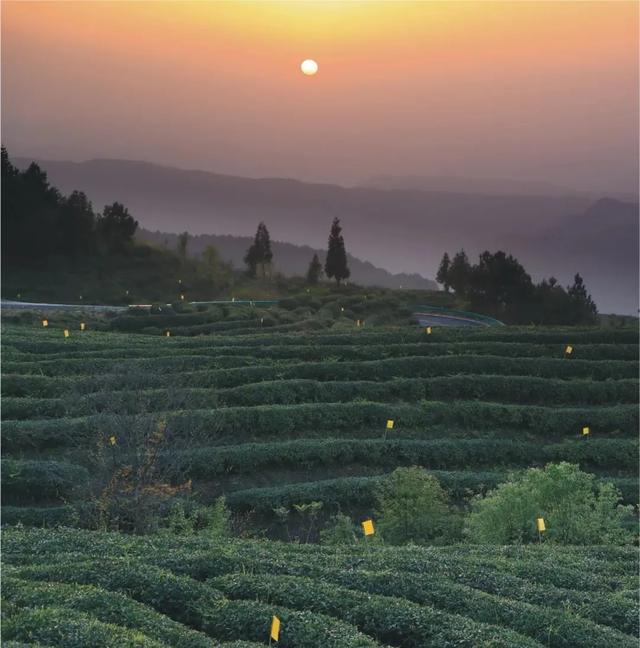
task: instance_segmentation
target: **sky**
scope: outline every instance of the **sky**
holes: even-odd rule
[[[349,185],[377,175],[446,176],[527,180],[593,191],[636,192],[638,179],[638,2],[484,2],[89,2],[4,2],[2,8],[2,140],[11,155],[48,159],[80,160],[103,157],[145,160],[179,167],[255,177],[287,177]],[[316,59],[320,71],[311,78],[300,73],[299,64],[306,58]]]

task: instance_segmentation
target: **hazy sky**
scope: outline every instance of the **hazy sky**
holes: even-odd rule
[[[636,191],[638,166],[638,2],[258,2],[45,2],[16,2],[2,1],[2,139],[12,155],[81,160],[96,157],[121,157],[250,176],[283,176],[348,184],[376,174],[493,177],[545,181],[582,189]],[[316,58],[321,69],[315,77],[303,77],[298,66],[304,58]]]

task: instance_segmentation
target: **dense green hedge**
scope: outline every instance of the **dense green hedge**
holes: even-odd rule
[[[76,524],[77,515],[73,507],[69,505],[63,505],[61,506],[42,507],[20,506],[2,506],[1,517],[3,524],[8,525],[22,524],[26,526],[43,527],[53,527],[59,525],[72,526]]]
[[[287,588],[278,580],[280,595],[294,597],[288,604],[306,606],[297,597],[320,595],[314,605],[336,606],[334,585],[351,590],[396,597],[457,612],[478,621],[487,620],[541,639],[548,633],[548,644],[553,646],[630,645],[628,637],[609,632],[605,625],[633,635],[638,633],[638,596],[627,597],[624,583],[637,585],[638,555],[634,547],[554,547],[549,545],[510,547],[463,546],[438,548],[384,547],[362,542],[357,546],[325,547],[267,542],[234,541],[222,545],[204,536],[131,537],[66,529],[58,531],[6,529],[3,547],[3,561],[20,566],[10,576],[82,583],[90,582],[117,591],[126,591],[139,600],[140,589],[149,589],[147,596],[156,609],[163,609],[173,596],[172,614],[186,616],[189,605],[196,610],[202,580],[240,571],[256,584],[262,597],[276,585],[273,574],[311,577],[313,587],[298,588],[295,581]],[[355,604],[366,615],[366,599],[347,599],[345,614],[356,614],[350,606]],[[208,611],[218,610],[225,600],[217,598],[206,603]],[[375,618],[369,623],[384,623],[387,616],[375,606]],[[237,629],[240,622],[221,614],[220,621]],[[177,588],[169,573],[184,575],[176,581],[187,585]],[[210,593],[227,586],[214,580],[217,588],[203,590]],[[407,618],[405,612],[397,619],[402,628]],[[238,588],[255,587],[251,582],[240,582]],[[145,576],[142,561],[149,565]]]
[[[137,560],[122,560],[107,559],[83,562],[68,561],[51,565],[41,565],[16,569],[16,574],[22,579],[53,580],[57,582],[98,584],[101,588],[126,594],[135,600],[145,603],[174,620],[219,639],[248,639],[261,642],[267,638],[272,615],[277,613],[284,625],[279,645],[299,648],[333,646],[373,647],[379,644],[359,632],[353,627],[339,621],[308,612],[295,612],[271,605],[226,600],[211,587],[184,576],[179,576]],[[92,636],[96,621],[92,621],[78,646],[93,645],[88,638]],[[63,618],[59,618],[60,632],[68,632]],[[106,645],[138,645],[114,642]],[[78,613],[68,610],[71,619]],[[121,613],[130,612],[129,605]]]
[[[480,645],[503,646],[535,646],[539,644],[512,631],[495,626],[480,624],[459,615],[454,615],[426,606],[388,596],[382,596],[356,591],[330,583],[324,583],[310,578],[279,576],[263,576],[232,574],[210,580],[214,586],[233,598],[266,600],[297,609],[308,609],[336,617],[356,626],[386,644],[416,647],[476,646]]]
[[[638,399],[638,381],[633,379],[597,382],[586,380],[566,381],[522,376],[463,375],[426,378],[397,378],[385,382],[363,381],[320,381],[305,379],[266,381],[219,390],[217,394],[219,405],[243,405],[282,404],[310,402],[345,402],[361,399],[383,402],[398,401],[409,402],[422,399],[441,400],[479,399],[500,402],[539,404],[600,404],[633,403]]]
[[[195,408],[242,405],[290,404],[316,402],[346,402],[362,399],[381,402],[403,401],[408,402],[422,399],[443,400],[475,399],[524,404],[580,404],[584,405],[630,403],[637,402],[639,381],[633,379],[600,381],[578,380],[568,381],[519,376],[507,377],[486,375],[450,376],[427,378],[399,378],[383,382],[367,381],[319,381],[308,379],[266,381],[217,390],[204,388],[147,389],[135,392],[128,389],[104,390],[79,396],[59,398],[80,388],[80,382],[72,379],[48,379],[43,377],[7,375],[3,379],[2,420],[59,417],[94,413],[108,409],[124,413],[139,411],[141,401],[148,409],[157,410],[169,409],[181,401]],[[113,386],[120,387],[114,375]]]
[[[287,344],[252,347],[252,357],[277,360],[319,361],[329,357],[344,360],[373,360],[395,357],[459,355],[491,355],[501,357],[564,358],[564,346],[500,342],[429,342],[425,340],[414,343],[360,344],[354,339],[354,344],[298,345]],[[119,343],[116,348],[64,348],[46,353],[39,351],[36,357],[42,362],[56,359],[83,358],[87,360],[122,357],[141,358],[167,357],[182,355],[240,356],[247,353],[247,345],[228,346],[222,339],[222,345],[209,340],[209,344],[187,345],[178,346],[169,344],[164,339],[153,346],[147,345],[143,347]],[[592,360],[619,360],[638,361],[638,344],[588,344],[575,349],[571,359]],[[10,348],[4,351],[4,361],[29,361],[35,359],[34,353],[27,349],[20,351]]]
[[[616,432],[630,437],[638,427],[638,409],[633,405],[620,405],[609,407],[555,408],[488,403],[476,401],[442,402],[423,401],[420,405],[369,403],[324,403],[228,408],[213,410],[194,410],[159,413],[167,422],[170,433],[179,436],[205,433],[210,443],[251,441],[266,437],[282,439],[342,432],[357,436],[379,430],[382,435],[387,418],[395,419],[395,434],[401,437],[403,430],[428,430],[434,426],[448,426],[473,430],[511,430],[549,437],[579,436],[582,426],[589,425],[594,436]],[[5,452],[19,449],[92,444],[99,441],[112,420],[126,425],[127,416],[106,414],[86,417],[3,422],[3,437]]]
[[[288,467],[307,469],[311,467],[356,464],[390,467],[411,464],[433,469],[453,469],[495,466],[526,466],[532,463],[544,463],[563,460],[582,464],[587,468],[612,468],[637,473],[638,463],[638,441],[634,439],[582,439],[549,445],[512,439],[435,439],[431,440],[389,439],[350,439],[330,438],[321,440],[296,440],[277,443],[253,444],[241,444],[236,446],[204,447],[182,453],[185,466],[193,477],[208,477]],[[176,454],[172,453],[171,460],[175,462]]]
[[[375,488],[383,476],[378,475],[363,477],[348,477],[286,484],[272,487],[253,488],[228,492],[227,503],[232,509],[242,511],[253,510],[270,512],[277,507],[290,507],[294,504],[321,501],[329,508],[371,508],[374,503]],[[445,471],[429,470],[440,482],[452,499],[460,501],[472,494],[484,494],[508,478],[508,472]],[[636,504],[638,500],[638,478],[624,478],[606,477],[621,490],[623,501]]]
[[[87,469],[81,466],[63,461],[2,459],[1,464],[2,482],[2,496],[3,502],[9,502],[58,501],[67,497],[73,490],[87,481],[89,476]]]
[[[3,578],[3,598],[20,607],[61,607],[87,614],[104,623],[111,623],[142,632],[148,637],[178,648],[216,648],[219,644],[203,634],[184,626],[157,612],[152,608],[137,602],[121,593],[108,591],[94,586],[33,581],[27,581],[11,577],[10,573]]]
[[[196,629],[202,629],[205,622],[206,610],[211,608],[223,598],[222,594],[204,584],[183,575],[178,575],[135,559],[105,557],[101,559],[89,560],[73,559],[47,564],[40,564],[16,569],[16,577],[29,580],[50,581],[95,586],[124,594],[140,603],[147,605],[175,620]]]
[[[272,331],[241,336],[236,339],[231,335],[220,336],[225,345],[259,346],[280,345],[380,344],[394,343],[439,342],[502,342],[509,343],[573,345],[575,352],[579,352],[581,345],[597,344],[638,345],[638,333],[636,328],[522,327],[509,326],[504,328],[468,329],[434,327],[432,336],[426,336],[420,327],[394,327],[354,329],[348,332],[340,331],[272,335]],[[52,329],[47,330],[41,329],[38,321],[36,328],[31,329],[21,326],[3,325],[5,344],[9,344],[18,349],[46,353],[70,348],[60,337],[60,332]],[[80,341],[74,343],[84,345],[89,349],[107,346],[114,340],[119,341],[121,345],[136,346],[153,346],[156,342],[143,336],[124,336],[116,333],[88,331],[84,333]],[[201,338],[170,340],[177,346],[190,347],[215,343],[217,335],[210,338]]]
[[[97,648],[112,648],[116,646],[130,648],[164,648],[166,644],[149,638],[139,631],[132,631],[111,623],[104,623],[86,614],[61,607],[41,607],[33,609],[28,608],[20,610],[3,621],[2,628],[3,638],[27,642],[41,642],[46,645],[61,646],[68,648],[86,648],[90,646]]]
[[[329,576],[328,570],[317,570],[314,577],[232,574],[210,579],[212,585],[232,597],[265,599],[289,606],[326,611],[345,619],[389,644],[412,646],[480,645],[490,637],[491,645],[538,645],[524,640],[523,634],[552,647],[572,648],[580,646],[598,648],[604,645],[635,646],[636,640],[619,632],[561,612],[504,600],[443,580],[403,574],[340,571]],[[500,632],[477,624],[488,623],[509,628]]]
[[[234,356],[213,356],[198,354],[126,360],[126,351],[119,359],[115,350],[112,358],[76,358],[39,361],[5,362],[2,370],[7,374],[36,374],[52,376],[83,376],[113,371],[147,372],[162,371],[167,374],[165,385],[230,387],[263,380],[306,378],[322,380],[386,380],[396,377],[427,377],[456,374],[481,374],[534,376],[550,378],[590,378],[596,380],[637,378],[637,363],[621,360],[588,360],[553,358],[513,358],[489,355],[458,355],[403,357],[378,360],[305,362],[288,363],[256,358],[250,355]],[[183,382],[191,372],[207,369],[210,373],[205,384]]]

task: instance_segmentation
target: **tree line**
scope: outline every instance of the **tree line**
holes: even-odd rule
[[[126,253],[132,244],[133,238],[138,225],[125,206],[117,202],[105,206],[101,213],[96,213],[86,195],[80,191],[74,191],[67,197],[49,184],[46,173],[34,162],[23,172],[11,164],[6,148],[1,148],[2,211],[2,249],[3,263],[21,265],[31,264],[36,260],[57,256],[65,256],[74,261],[95,254],[115,254]]]
[[[319,260],[318,255],[314,254],[309,264],[306,276],[307,282],[311,285],[317,285],[324,273],[328,279],[335,279],[337,286],[350,277],[350,271],[348,267],[347,256],[340,220],[336,217],[332,224],[328,241],[328,248],[324,268]],[[259,222],[254,241],[245,254],[244,261],[247,267],[247,274],[253,278],[271,278],[273,253],[271,247],[270,235],[264,222]]]
[[[594,324],[597,320],[597,309],[580,274],[576,274],[572,285],[563,288],[553,276],[535,284],[525,269],[513,256],[501,251],[494,253],[487,251],[480,254],[477,264],[471,264],[462,249],[451,258],[445,253],[438,269],[436,280],[448,292],[452,289],[456,295],[461,297],[471,310],[480,310],[508,323],[564,325]]]

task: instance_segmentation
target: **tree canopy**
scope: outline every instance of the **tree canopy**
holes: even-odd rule
[[[28,264],[54,256],[64,256],[73,260],[99,252],[125,252],[131,244],[138,224],[125,207],[117,202],[105,207],[102,214],[96,214],[87,196],[82,191],[73,191],[67,198],[49,184],[46,173],[34,162],[22,172],[11,164],[6,148],[2,147],[2,255],[4,264],[15,265]]]
[[[273,258],[273,254],[271,249],[270,236],[266,226],[263,222],[260,222],[257,229],[253,244],[249,248],[244,258],[247,268],[248,273],[251,277],[255,277],[259,276],[265,278],[271,274],[271,263]]]
[[[573,285],[563,289],[554,277],[536,284],[515,257],[502,251],[493,252],[485,251],[479,255],[478,264],[471,265],[464,250],[459,250],[450,262],[446,252],[443,258],[436,278],[447,290],[450,286],[464,301],[469,308],[492,315],[508,323],[537,324],[592,324],[596,322],[597,309],[587,290],[581,277],[577,273]]]
[[[333,278],[338,285],[344,280],[348,279],[350,275],[350,271],[347,264],[347,259],[345,246],[339,219],[336,217],[333,221],[328,242],[328,250],[325,265],[325,273],[328,278]]]
[[[308,268],[307,274],[306,278],[309,285],[317,285],[322,275],[322,265],[319,259],[317,254],[314,254]]]

